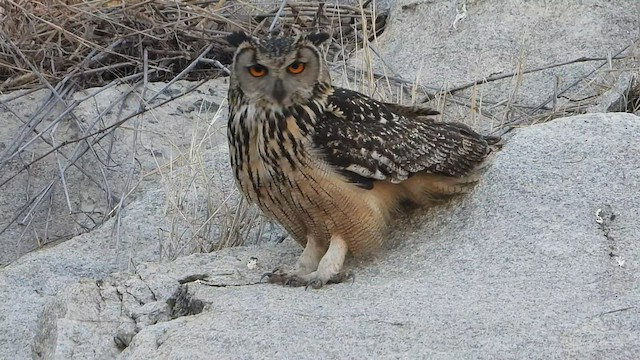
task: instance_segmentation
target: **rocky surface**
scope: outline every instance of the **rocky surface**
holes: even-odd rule
[[[291,242],[228,249],[208,254],[182,255],[207,250],[226,228],[201,226],[226,199],[234,199],[223,132],[225,80],[213,80],[196,92],[155,110],[142,120],[136,149],[132,146],[131,123],[114,137],[106,173],[113,194],[121,196],[129,173],[138,181],[127,199],[124,211],[88,233],[61,241],[86,229],[88,219],[69,215],[63,196],[56,197],[49,217],[45,207],[34,213],[29,233],[19,224],[0,236],[0,273],[0,322],[7,330],[0,333],[0,359],[44,358],[70,359],[227,358],[299,358],[314,355],[325,358],[381,357],[488,358],[634,358],[640,351],[640,223],[640,159],[640,118],[627,114],[598,114],[619,109],[634,73],[610,71],[557,102],[566,104],[588,95],[588,89],[604,89],[588,114],[516,130],[472,194],[402,221],[390,242],[372,259],[351,259],[348,266],[356,271],[356,283],[333,285],[314,292],[257,283],[261,274],[282,263],[293,264],[301,249]],[[524,3],[469,1],[453,2],[400,0],[392,2],[388,28],[375,46],[395,75],[411,81],[420,72],[420,83],[432,89],[458,85],[485,77],[514,71],[522,60],[527,68],[589,56],[606,57],[638,38],[635,0]],[[594,69],[591,61],[526,75],[520,86],[513,77],[491,83],[476,94],[489,102],[514,104],[516,119],[553,93],[556,80],[560,89]],[[50,180],[59,167],[52,161],[39,164],[0,195],[0,228],[6,225],[21,205]],[[76,170],[67,170],[72,205],[98,218],[107,214],[103,191]],[[47,99],[38,92],[0,108],[0,153],[5,150],[17,127]],[[460,120],[488,130],[508,117],[495,107],[493,117],[460,105],[448,106],[445,119]],[[89,124],[126,89],[118,88],[103,93],[75,110],[80,125]],[[64,123],[56,142],[77,136],[77,124]],[[160,101],[191,84],[179,82],[156,100]],[[30,252],[39,242],[60,238],[61,243]],[[120,114],[115,111],[104,115],[107,124]],[[134,98],[123,106],[132,109],[140,105]],[[34,146],[34,157],[50,147]],[[151,90],[160,90],[165,84],[149,84]],[[76,94],[77,100],[95,89]],[[637,62],[626,68],[637,72]],[[336,83],[346,84],[337,73]],[[11,166],[20,167],[24,158]]]
[[[312,356],[323,358],[382,357],[411,357],[417,354],[438,358],[634,358],[640,350],[640,226],[640,158],[629,156],[640,152],[640,117],[619,113],[576,116],[517,130],[471,193],[444,206],[405,219],[388,245],[372,258],[352,260],[347,265],[357,273],[353,284],[330,285],[316,291],[257,283],[262,273],[281,263],[292,263],[301,249],[291,242],[253,247],[232,248],[209,254],[196,254],[167,263],[137,263],[133,275],[117,274],[98,281],[86,280],[63,290],[38,314],[37,335],[29,342],[37,358],[93,359],[104,358],[137,359],[160,358],[292,358]],[[17,309],[23,305],[10,302]]]
[[[351,62],[359,68],[369,68],[369,61],[374,71],[421,84],[432,94],[478,81],[480,85],[443,96],[437,96],[427,104],[442,111],[444,119],[460,121],[489,130],[505,122],[530,117],[538,106],[549,100],[543,107],[547,111],[591,107],[600,100],[594,99],[627,78],[639,69],[637,58],[638,51],[640,2],[633,0],[619,0],[604,2],[596,0],[574,1],[539,1],[515,2],[507,0],[487,1],[444,1],[396,0],[391,8],[384,34],[371,45],[377,53],[361,53]],[[626,48],[622,55],[632,55],[624,60],[609,62],[605,60]],[[520,71],[546,67],[546,69],[526,74],[520,78],[513,75]],[[376,92],[384,94],[388,83],[384,80],[377,83]],[[583,57],[599,59],[560,65]],[[505,76],[501,80],[482,82],[497,76]],[[616,103],[605,96],[601,102]],[[568,90],[553,101],[554,95]],[[410,96],[406,95],[404,101],[410,101]]]

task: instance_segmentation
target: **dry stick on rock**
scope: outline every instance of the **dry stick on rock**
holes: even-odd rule
[[[64,98],[63,94],[70,90],[65,81],[60,82],[55,88],[45,79],[20,50],[12,44],[14,49],[23,60],[40,79],[41,83],[50,89],[52,97],[55,96],[56,100],[54,104],[58,103],[62,103],[66,105],[68,109],[63,113],[69,113],[75,121],[81,131],[82,129],[80,123],[70,110],[71,108],[75,108],[76,105],[72,107],[66,104]],[[59,175],[58,175],[62,185],[67,206],[70,214],[74,212],[71,203],[65,175],[65,171],[72,165],[80,169],[84,174],[88,173],[80,166],[76,164],[78,157],[70,161],[65,155],[64,157],[69,160],[67,164],[63,166],[60,160],[61,151],[55,150],[54,156],[58,165]],[[55,149],[55,139],[54,134],[60,120],[64,117],[60,116],[47,127],[51,129],[50,135],[52,144]],[[23,223],[52,189],[52,185],[56,184],[50,184],[37,202],[33,204]],[[0,164],[0,166],[4,165],[10,157],[6,157]],[[91,143],[87,141],[86,144],[95,153]],[[37,139],[48,130],[38,133],[36,137]],[[105,179],[105,185],[97,184],[104,189],[108,186]],[[57,90],[62,87],[66,90],[61,92]],[[32,127],[32,131],[36,129],[37,124]],[[44,119],[43,115],[38,123]],[[77,153],[77,146],[74,153]],[[100,172],[104,173],[103,168]],[[81,153],[86,153],[86,150]],[[20,153],[16,152],[14,155]]]
[[[516,96],[522,85],[524,74],[525,61],[526,57],[525,53],[526,43],[526,35],[522,40],[522,44],[519,52],[517,66],[517,70],[512,79],[516,81],[509,93],[506,104],[504,113],[500,120],[501,120],[499,128],[503,128],[503,123],[511,121],[513,108],[512,104],[514,101]]]
[[[16,156],[19,156],[34,140],[41,140],[51,147],[57,146],[43,136],[53,125],[58,124],[57,119],[65,116],[69,112],[76,108],[82,101],[75,101],[67,107],[64,112],[59,115],[48,127],[41,131],[35,129],[31,130],[37,135],[19,149],[12,155],[8,157],[9,160]],[[73,165],[79,170],[90,180],[97,185],[101,187],[101,183],[98,181],[82,167],[75,164]],[[101,166],[100,169],[106,188],[102,188],[107,192],[107,197],[110,198],[110,193],[108,189],[108,184],[106,181],[106,175],[103,168]],[[9,107],[9,111],[24,124],[28,123],[11,109]],[[70,159],[66,154],[60,153],[66,160]],[[35,157],[35,152],[31,154]],[[99,159],[96,153],[95,156]],[[12,180],[11,178],[6,181]],[[4,181],[2,185],[6,183]],[[18,173],[14,175],[20,174]]]
[[[151,107],[146,108],[140,113],[134,113],[106,127],[80,137],[75,139],[65,141],[43,154],[32,160],[7,179],[0,184],[0,188],[20,173],[28,169],[34,164],[61,148],[70,144],[81,142],[93,137],[97,136],[91,143],[96,144],[120,126],[132,118],[148,111],[153,110],[185,95],[193,91],[206,82],[206,80],[202,80],[197,83],[183,92],[159,103]],[[57,182],[59,178],[52,180],[52,181],[38,193],[36,197],[23,206],[9,222],[4,227],[0,229],[0,234],[4,233],[24,212],[30,209],[24,219],[29,217],[35,208],[34,203],[40,203],[44,197]],[[82,152],[76,154],[71,161],[72,164],[80,158],[90,148],[86,147]]]
[[[547,65],[523,71],[522,75],[541,71],[549,69],[583,62],[596,61],[609,60],[609,58],[595,57],[583,57],[564,62]],[[459,86],[446,90],[446,92],[452,93],[469,88],[476,85],[482,84],[516,76],[520,72],[513,72],[511,73],[491,76],[483,79],[473,81],[463,85]],[[617,56],[610,59],[616,60],[628,58],[628,56]]]
[[[204,57],[213,48],[214,44],[210,44],[210,45],[206,47],[194,61],[193,61],[182,71],[166,84],[151,97],[147,101],[148,104],[152,101],[163,92],[177,81],[181,79],[193,69]]]
[[[12,43],[8,42],[13,52],[19,56],[30,68],[34,75],[39,78],[42,84],[49,88],[51,95],[48,100],[44,103],[40,109],[36,111],[29,121],[28,124],[23,127],[21,133],[13,139],[14,140],[5,153],[6,154],[0,161],[0,170],[4,167],[10,159],[20,153],[18,150],[21,143],[25,140],[29,133],[35,130],[40,123],[44,120],[46,116],[56,104],[57,102],[61,101],[62,97],[69,89],[60,91],[64,84],[63,82],[54,87],[50,84],[25,56],[21,50]],[[59,116],[48,128],[54,127],[62,119]],[[6,38],[6,34],[0,29],[0,35]],[[58,99],[51,103],[54,94]]]
[[[157,107],[155,106],[151,108],[131,115],[107,127],[72,140],[68,140],[61,143],[23,167],[7,179],[0,183],[0,188],[16,176],[38,161],[65,146],[76,142],[83,141],[91,137],[113,129],[119,126],[128,120],[135,116]],[[147,100],[147,103],[151,102],[167,88],[194,68],[197,64],[212,48],[214,45],[210,44],[190,65],[162,88],[160,90]],[[180,97],[200,86],[205,81],[201,81],[197,85],[186,92],[170,99],[169,100]],[[102,112],[104,113],[110,111],[115,104],[120,103],[117,101]],[[1,166],[9,160],[2,159]],[[96,124],[94,121],[94,125],[89,127],[91,130]],[[17,154],[13,153],[9,158],[11,158]],[[65,114],[71,112],[68,109]],[[98,119],[102,118],[102,115],[99,115]],[[60,119],[64,116],[60,116],[56,119]],[[166,101],[157,106],[159,106],[167,102]]]
[[[53,87],[35,67],[18,47],[10,41],[7,41],[9,45],[16,54],[29,66],[30,70],[36,78],[39,78],[41,83],[46,87],[57,97],[58,101],[62,101],[63,94],[59,92],[61,87],[62,89],[65,84],[65,80]],[[44,116],[49,112],[47,107],[49,102],[46,102],[44,107],[35,112],[34,116],[31,118],[36,122],[31,122],[24,129],[28,130],[29,129],[35,130],[41,121],[44,120]],[[11,153],[11,149],[16,145],[19,145],[24,140],[24,136],[18,136],[7,152],[8,156],[3,157],[0,161],[0,169],[5,165],[8,160],[12,158],[15,153]],[[47,129],[55,126],[62,117],[58,117]],[[4,38],[8,38],[6,34],[0,29],[0,35]],[[62,92],[66,93],[69,89],[68,88]],[[22,133],[26,135],[27,131]],[[55,102],[54,104],[51,106],[55,106]]]
[[[125,78],[117,79],[113,81],[109,84],[99,89],[91,94],[80,99],[75,100],[68,104],[64,111],[60,114],[46,127],[40,131],[36,130],[34,125],[28,124],[24,121],[20,120],[37,135],[32,138],[19,148],[10,154],[9,155],[7,150],[7,156],[0,161],[0,168],[8,161],[19,155],[21,153],[36,140],[42,140],[49,145],[52,146],[50,142],[42,137],[48,131],[63,118],[73,111],[76,107],[85,101],[113,87],[135,79],[136,77],[140,77],[142,74],[135,74]],[[44,109],[34,112],[38,114],[44,113]],[[19,120],[21,117],[14,113],[14,114]],[[0,186],[5,185],[4,181]]]
[[[565,93],[572,88],[576,86],[586,78],[587,78],[609,63],[610,60],[615,59],[621,59],[626,57],[621,57],[619,56],[634,44],[629,44],[619,51],[613,56],[610,58],[603,58],[599,60],[604,60],[604,62],[580,79],[576,81],[567,87],[563,90],[551,97],[542,103],[536,108],[529,112],[530,115],[534,114],[537,110],[553,101],[554,97],[560,96]]]
[[[131,157],[131,163],[129,171],[120,200],[117,206],[118,209],[115,223],[114,224],[116,232],[116,258],[119,254],[118,248],[121,243],[122,211],[125,199],[126,199],[133,180],[134,170],[135,166],[134,165],[137,161],[136,156],[136,152],[132,150]],[[143,51],[143,87],[140,95],[138,112],[142,112],[146,106],[145,101],[145,97],[148,86],[148,72],[149,68],[148,57],[148,52],[146,48]],[[142,120],[142,116],[138,116],[134,122],[133,135],[131,148],[136,149],[141,124]]]
[[[213,48],[213,44],[209,44],[191,64],[148,99],[144,100],[144,89],[143,92],[143,96],[141,99],[140,107],[136,113],[124,119],[118,122],[118,126],[134,116],[144,114],[145,112],[160,106],[169,101],[163,102],[159,105],[147,109],[148,104],[161,94],[169,87],[193,69],[196,65],[204,60],[204,56]],[[189,89],[185,92],[168,100],[176,99],[191,92],[204,83],[207,80],[203,80],[195,86]],[[110,214],[122,207],[124,199],[129,194],[125,194],[117,205],[111,210]],[[146,83],[149,76],[145,76],[144,80],[145,84],[145,90],[147,86]],[[229,70],[220,64],[223,69]]]
[[[75,142],[66,141],[54,147],[51,150],[37,158],[0,183],[0,188],[24,171],[29,167],[47,156],[65,146]],[[83,136],[93,129],[106,113],[110,111],[117,104],[127,96],[132,90],[129,91],[112,103],[98,115],[97,120],[93,122],[90,126],[83,130]],[[78,159],[91,148],[90,146],[82,150],[79,148],[80,144],[74,149],[71,159],[69,161],[69,165],[75,164]],[[79,141],[86,141],[92,134],[80,137]],[[63,114],[70,112],[72,109],[68,109]],[[64,116],[58,116],[57,120],[60,119]],[[84,170],[83,173],[87,174]],[[97,181],[96,184],[100,185]]]
[[[376,80],[384,79],[393,82],[402,86],[404,91],[409,91],[409,89],[416,86],[422,89],[422,93],[427,93],[427,96],[430,100],[441,94],[436,91],[439,89],[427,85],[417,84],[415,82],[403,79],[397,76],[389,76],[385,74],[381,74],[373,71],[373,75]],[[463,100],[468,100],[468,98],[455,94],[447,94],[448,96],[444,100],[455,104],[465,106],[470,108],[474,106]],[[358,77],[353,74],[358,69],[351,65],[346,65],[345,68],[353,71],[346,71],[347,76],[357,80]],[[495,118],[495,115],[483,107],[480,111],[482,115],[488,118]],[[513,104],[513,106],[520,107],[526,107],[528,106],[517,104]],[[483,103],[491,104],[484,100]],[[420,103],[424,103],[424,101],[419,102]],[[394,71],[390,68],[392,72]]]
[[[27,89],[23,91],[18,91],[10,95],[7,94],[5,98],[4,96],[0,101],[0,105],[4,107],[8,110],[8,104],[14,101],[23,97],[31,94],[35,92],[43,89],[43,87],[35,87],[33,88]]]
[[[603,67],[608,64],[610,59],[622,59],[627,58],[619,56],[633,45],[633,43],[628,45],[623,48],[610,58],[596,58],[594,59],[604,60],[604,62],[585,75],[568,86],[560,92],[555,93],[546,100],[528,112],[528,115],[531,116],[558,97],[565,93],[579,84],[587,78],[591,76]],[[498,129],[493,132],[494,133],[501,131],[501,136],[513,130],[518,125],[522,123],[524,118],[516,119],[504,124],[505,127]]]
[[[226,75],[230,75],[231,73],[231,71],[225,66],[217,60],[213,60],[205,58],[201,58],[203,59],[200,59],[200,62],[208,64],[211,64],[222,70]]]
[[[58,176],[61,181],[67,206],[69,213],[73,212],[69,195],[65,174],[66,167],[63,166],[59,156],[67,157],[62,153],[55,150],[54,155],[58,166],[59,174]],[[23,127],[23,130],[32,130],[30,131],[22,131],[23,135],[25,136],[30,132],[35,132],[36,136],[33,140],[40,138],[46,142],[55,146],[56,139],[54,135],[59,123],[61,117],[51,123],[49,127],[51,130],[50,134],[51,140],[50,142],[42,137],[45,132],[37,133],[36,128],[37,124],[43,120],[45,116],[41,116],[35,125]],[[55,88],[38,72],[24,56],[20,50],[21,49],[14,48],[27,64],[32,67],[34,74],[40,78],[42,83],[47,85],[51,91],[57,98],[56,102],[51,106],[55,106],[57,102],[64,102],[61,93],[57,90],[64,85],[63,83],[59,84]],[[24,137],[19,137],[16,142],[10,146],[6,156],[2,159],[2,164],[5,164],[13,155],[20,154],[20,151],[16,151],[14,154],[10,154],[11,149],[19,145]],[[41,201],[45,198],[52,188],[51,186],[47,186],[32,208],[32,210],[39,205]],[[21,222],[24,224],[27,220],[27,218],[31,219],[30,211]],[[48,113],[48,109],[44,108],[42,114]],[[85,172],[83,168],[81,172]],[[64,94],[66,91],[62,91]],[[50,214],[50,208],[48,212]]]

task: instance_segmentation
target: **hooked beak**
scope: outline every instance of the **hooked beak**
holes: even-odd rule
[[[286,95],[284,87],[284,85],[281,79],[277,79],[275,82],[273,89],[272,95],[274,99],[281,103],[282,103]]]

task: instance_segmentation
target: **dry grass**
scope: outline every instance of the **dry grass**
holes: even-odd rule
[[[117,79],[140,77],[146,60],[148,81],[166,81],[172,79],[202,54],[208,60],[200,62],[181,77],[188,80],[198,80],[221,75],[222,64],[229,64],[231,52],[223,37],[233,30],[244,30],[256,35],[265,34],[273,22],[275,10],[257,9],[240,1],[185,1],[181,2],[157,0],[149,1],[73,1],[45,0],[40,2],[13,0],[0,1],[3,20],[0,30],[0,91],[20,89],[44,85],[43,81],[53,84],[60,82],[73,82],[82,88],[104,86]],[[305,30],[324,30],[349,36],[378,22],[378,26],[384,23],[384,16],[376,19],[369,10],[345,5],[288,2],[279,16],[280,22],[279,30],[284,33]],[[346,47],[333,46],[333,50],[343,52],[353,47],[350,41]]]
[[[242,203],[211,201],[220,188],[233,188],[232,184],[214,184],[204,155],[225,121],[225,115],[218,110],[210,120],[204,108],[196,117],[202,121],[193,125],[194,132],[188,149],[172,143],[171,134],[166,134],[163,141],[171,145],[170,155],[156,158],[151,170],[139,153],[148,143],[150,123],[184,96],[203,86],[207,80],[225,75],[233,52],[222,38],[232,31],[241,30],[258,36],[266,34],[278,13],[277,29],[282,33],[319,30],[343,34],[346,41],[331,43],[325,52],[334,59],[345,59],[357,48],[356,40],[376,24],[382,30],[384,19],[361,7],[289,1],[278,14],[279,8],[258,8],[242,1],[57,1],[53,0],[33,1],[7,0],[0,2],[0,106],[11,114],[12,136],[0,154],[0,192],[21,192],[10,200],[10,213],[0,219],[0,236],[16,236],[28,243],[35,238],[35,248],[91,230],[111,217],[116,217],[114,233],[118,240],[122,235],[122,211],[150,177],[159,176],[165,185],[167,224],[159,231],[163,257],[171,258],[188,253],[244,243],[246,239],[261,239],[266,225],[254,209]],[[100,197],[87,210],[87,197]],[[193,81],[187,86],[175,86],[183,80]],[[164,86],[150,86],[154,81],[165,81]],[[228,194],[227,199],[238,199],[237,194]]]
[[[627,100],[625,105],[601,108],[601,111],[621,111],[634,112],[631,73],[636,72],[635,78],[637,83],[640,72],[637,60],[640,39],[605,57],[580,57],[572,60],[535,67],[528,67],[526,55],[528,43],[524,37],[511,72],[498,74],[454,86],[446,83],[439,87],[426,85],[421,79],[423,73],[419,67],[413,79],[405,79],[395,73],[394,66],[378,55],[375,36],[371,41],[365,43],[362,50],[358,52],[355,66],[342,64],[343,73],[348,77],[347,86],[353,87],[374,97],[386,101],[414,104],[422,104],[439,111],[443,119],[462,122],[494,135],[504,135],[516,128],[545,122],[556,118],[586,113],[593,110],[599,102],[611,92],[617,93]],[[521,103],[523,87],[529,79],[543,72],[549,72],[563,67],[576,66],[582,63],[588,63],[592,70],[565,86],[560,86],[556,76],[556,86],[546,100],[536,105]],[[486,100],[487,94],[495,90],[491,85],[502,82],[501,87],[508,87],[508,96],[499,101]]]

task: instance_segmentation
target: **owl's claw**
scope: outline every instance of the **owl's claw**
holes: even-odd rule
[[[267,278],[268,278],[269,281],[274,274],[270,272],[265,272],[267,273],[264,273],[261,277],[259,281],[261,283],[263,283],[264,279]]]
[[[306,283],[306,280],[297,275],[288,273],[284,271],[280,270],[280,268],[275,268],[273,271],[264,273],[259,280],[262,284],[266,277],[268,283],[283,284],[281,285],[295,287],[301,286]]]
[[[291,275],[285,280],[283,284],[284,286],[295,287],[299,287],[305,284],[306,282],[305,280],[300,277],[296,275]]]
[[[314,289],[319,289],[324,285],[322,281],[320,279],[316,278],[315,278],[308,281],[305,286],[305,291],[309,289],[311,287]]]
[[[260,280],[260,283],[264,283],[263,282],[266,277],[268,283],[282,284],[284,286],[295,287],[299,287],[304,285],[308,282],[301,277],[296,275],[291,275],[284,273],[280,273],[275,271],[273,272],[268,272],[263,274]]]
[[[327,281],[323,281],[317,277],[309,280],[305,286],[305,290],[308,290],[310,287],[314,289],[318,289],[322,288],[326,284],[336,284],[345,282],[351,280],[352,285],[355,281],[355,274],[350,271],[342,271],[330,277]]]
[[[274,269],[274,271],[264,273],[260,280],[261,284],[266,278],[268,283],[282,284],[283,286],[294,287],[299,287],[304,286],[306,291],[310,288],[316,289],[320,289],[326,284],[337,284],[349,281],[353,284],[355,280],[355,274],[350,271],[342,271],[332,276],[328,279],[324,280],[316,276],[310,278],[293,274],[289,274],[279,271],[279,269]]]
[[[330,278],[327,283],[330,283],[335,284],[345,282],[350,280],[352,285],[355,281],[355,273],[351,271],[341,271]]]
[[[272,273],[266,273],[262,275],[260,282],[262,283],[265,278],[267,278],[267,282],[270,283],[283,283],[283,284],[287,281],[288,277],[288,276],[284,274]]]
[[[259,282],[262,283],[265,278],[268,278],[268,282],[271,283],[277,283],[282,281],[281,278],[287,275],[285,274],[280,272],[279,268],[276,268],[270,272],[267,272],[262,275]]]

